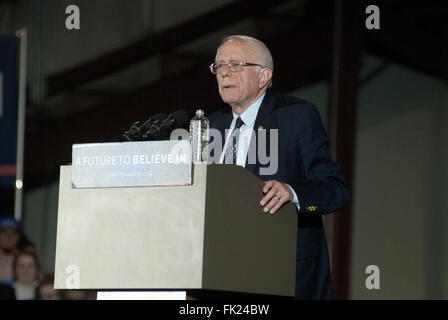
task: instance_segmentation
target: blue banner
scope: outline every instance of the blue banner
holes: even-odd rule
[[[19,40],[15,35],[9,36],[0,36],[0,187],[14,187],[16,175],[17,153],[18,100],[19,72]]]

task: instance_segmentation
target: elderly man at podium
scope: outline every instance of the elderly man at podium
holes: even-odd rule
[[[210,127],[219,130],[222,134],[223,151],[218,160],[222,163],[231,163],[245,167],[265,182],[263,190],[264,196],[260,200],[260,204],[266,214],[275,214],[282,205],[289,202],[296,204],[298,216],[298,227],[295,299],[332,299],[332,291],[328,251],[321,215],[336,211],[346,205],[349,195],[340,168],[330,157],[328,136],[323,126],[317,109],[313,104],[299,98],[277,95],[271,92],[274,66],[270,51],[262,42],[254,38],[236,35],[225,38],[217,50],[215,62],[210,65],[210,70],[216,77],[220,95],[223,101],[230,106],[209,116]],[[278,139],[256,140],[257,145],[252,148],[253,138],[249,144],[243,136],[247,129],[256,130],[276,131]],[[256,157],[255,161],[251,161],[251,150],[257,150],[262,142],[271,153],[269,158],[276,163],[273,170],[268,170],[265,163]]]

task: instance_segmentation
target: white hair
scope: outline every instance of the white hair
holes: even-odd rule
[[[261,41],[255,38],[249,36],[241,35],[230,35],[232,36],[227,36],[221,41],[220,47],[227,42],[232,40],[237,41],[241,41],[245,43],[252,49],[254,53],[260,61],[249,61],[253,63],[258,63],[268,68],[274,72],[274,65],[272,56],[270,51],[265,44]],[[272,85],[272,76],[268,84],[269,89]]]

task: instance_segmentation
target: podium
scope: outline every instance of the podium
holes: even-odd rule
[[[259,203],[262,197],[263,181],[244,168],[232,165],[199,163],[192,166],[192,185],[180,186],[110,188],[73,189],[71,181],[71,166],[60,166],[60,178],[54,286],[59,289],[132,290],[173,290],[204,289],[287,296],[294,296],[296,254],[297,216],[294,204],[287,203],[274,215],[264,213]]]

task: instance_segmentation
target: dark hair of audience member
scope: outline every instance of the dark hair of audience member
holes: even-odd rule
[[[48,275],[44,277],[44,278],[39,284],[35,292],[35,299],[38,300],[61,300],[61,294],[59,290],[58,289],[54,289],[54,285],[53,276]]]

